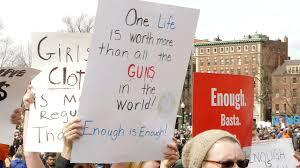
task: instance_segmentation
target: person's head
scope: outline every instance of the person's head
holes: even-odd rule
[[[22,159],[23,158],[23,154],[20,152],[16,152],[15,157],[15,158]]]
[[[184,146],[182,154],[182,160],[184,168],[228,168],[237,167],[244,168],[248,166],[249,160],[245,160],[245,157],[238,140],[231,134],[225,131],[219,130],[210,130],[202,133],[193,138]]]
[[[46,159],[46,163],[47,165],[53,167],[51,166],[55,166],[56,155],[53,153],[48,153],[50,154],[46,154],[45,161]]]

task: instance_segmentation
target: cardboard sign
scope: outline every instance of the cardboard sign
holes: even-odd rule
[[[87,73],[80,102],[79,113],[84,126],[82,138],[73,146],[72,157],[72,162],[95,163],[105,163],[150,160],[159,160],[163,158],[163,152],[166,148],[167,143],[170,143],[173,135],[176,116],[184,80],[192,48],[192,44],[199,12],[198,10],[158,4],[134,0],[100,0],[96,20],[96,27],[92,42],[90,55],[87,67]],[[119,10],[114,10],[117,5]]]
[[[85,75],[85,69],[89,53],[90,35],[86,34],[66,33],[32,33],[32,41],[33,61],[32,66],[43,71],[32,81],[32,83],[36,97],[35,102],[30,108],[25,145],[25,151],[44,152],[61,152],[63,143],[62,127],[73,117],[77,116],[79,104],[79,99]]]
[[[20,107],[22,103],[22,99],[30,82],[34,76],[36,76],[39,72],[38,70],[30,68],[19,68],[1,67],[0,70],[0,143],[12,145],[14,137],[14,133],[16,125],[10,123],[10,117],[13,112],[16,108]]]
[[[237,136],[242,146],[251,146],[253,109],[254,98],[253,91],[253,78],[248,76],[233,75],[225,74],[196,73],[195,73],[194,74],[194,81],[193,104],[193,137],[204,131],[212,129],[220,129],[225,130]]]
[[[294,153],[294,149],[292,143],[292,139],[275,139],[273,140],[260,141],[254,144],[253,143],[251,147],[247,147],[243,149],[247,159],[248,157],[250,161],[248,167],[249,168],[295,168],[296,166],[296,161],[294,157],[293,158]]]

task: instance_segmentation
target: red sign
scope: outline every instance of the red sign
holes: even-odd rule
[[[194,73],[193,107],[193,136],[194,136],[204,131],[212,129],[220,129],[225,130],[237,136],[240,142],[242,147],[251,145],[252,139],[253,108],[254,102],[254,81],[253,77],[237,75],[202,73]]]

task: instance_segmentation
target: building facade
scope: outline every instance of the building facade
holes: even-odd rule
[[[254,119],[257,121],[263,121],[271,118],[271,82],[272,72],[288,58],[288,38],[286,37],[282,40],[270,40],[268,36],[255,33],[257,34],[245,36],[245,38],[240,40],[224,41],[218,38],[210,42],[203,42],[195,43],[195,52],[193,55],[193,60],[196,64],[195,71],[199,72],[246,75],[253,76],[255,80],[254,85],[255,102],[254,103]]]
[[[300,60],[286,60],[283,65],[279,67],[273,72],[272,77],[272,114],[273,116],[280,115],[291,115],[300,114],[300,64]]]

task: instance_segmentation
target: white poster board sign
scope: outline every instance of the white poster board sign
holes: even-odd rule
[[[38,70],[30,68],[15,68],[17,67],[12,68],[6,67],[8,68],[1,67],[0,70],[0,143],[12,145],[14,137],[14,133],[16,126],[15,124],[11,124],[10,117],[13,112],[16,108],[20,107],[22,103],[22,99],[30,82],[34,76],[36,76],[39,72]]]
[[[175,121],[187,68],[192,48],[192,43],[198,19],[199,10],[178,7],[134,0],[99,0],[95,31],[92,38],[91,51],[87,67],[87,73],[80,102],[79,113],[83,126],[83,137],[73,146],[72,157],[72,162],[91,163],[106,163],[148,160],[159,160],[163,158],[163,152],[171,141],[174,131]]]
[[[85,74],[85,69],[89,52],[90,38],[90,34],[68,33],[32,33],[32,43],[33,61],[32,66],[43,71],[32,81],[32,83],[36,97],[35,102],[30,108],[29,117],[27,128],[27,134],[25,144],[25,151],[44,152],[61,152],[63,143],[63,139],[62,128],[71,118],[77,116],[79,103],[79,99]]]
[[[296,161],[294,157],[293,158],[294,152],[294,151],[292,143],[292,139],[275,139],[273,140],[259,141],[255,143],[250,147],[244,148],[245,154],[246,152],[246,157],[250,159],[249,165],[248,168],[279,168],[295,168],[296,166]]]

